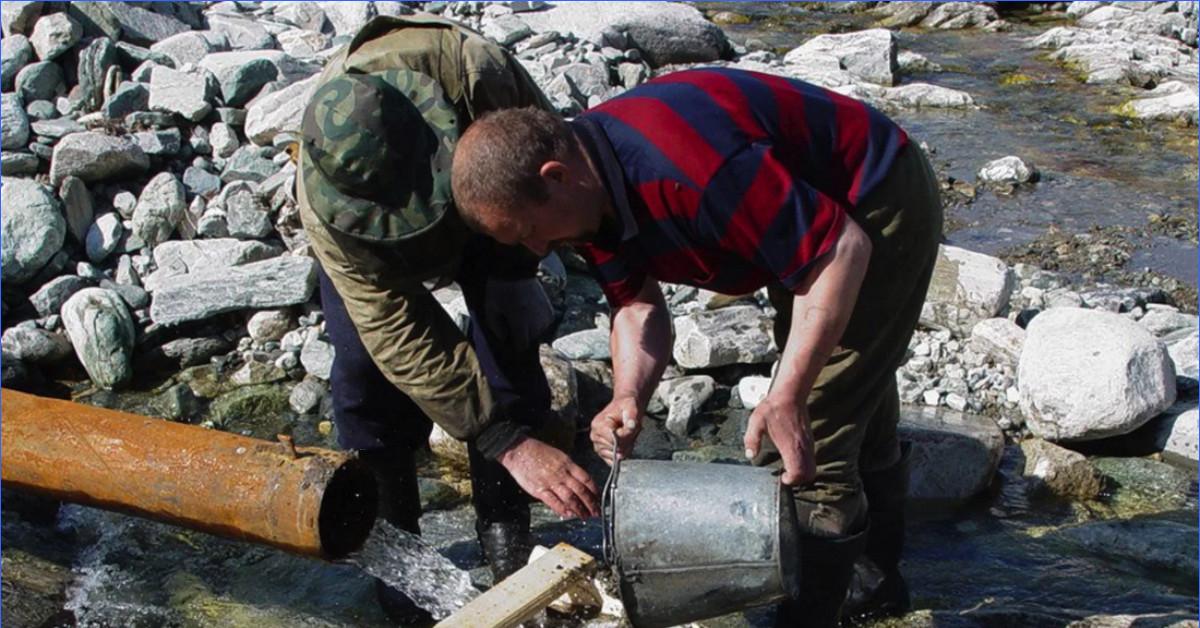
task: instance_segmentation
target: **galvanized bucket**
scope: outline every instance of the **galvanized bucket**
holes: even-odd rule
[[[619,578],[621,595],[631,624],[640,628],[667,626],[717,616],[797,596],[798,588],[798,530],[796,512],[791,496],[769,469],[735,465],[632,460],[616,461],[603,495],[605,556]]]

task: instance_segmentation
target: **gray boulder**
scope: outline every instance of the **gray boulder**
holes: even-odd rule
[[[54,13],[39,18],[36,23],[29,39],[40,60],[45,61],[53,60],[79,42],[83,31],[81,25],[64,13]]]
[[[151,109],[177,114],[190,121],[198,121],[208,114],[212,108],[211,101],[215,95],[213,85],[204,74],[197,72],[183,72],[160,66],[153,68],[151,73],[149,105]]]
[[[169,325],[195,320],[201,320],[221,313],[247,309],[264,309],[295,305],[305,302],[310,298],[316,282],[316,263],[308,257],[285,256],[260,262],[230,267],[204,270],[168,279],[154,294],[150,315],[155,323]]]
[[[787,53],[784,58],[784,63],[797,65],[820,64],[833,62],[859,79],[886,86],[894,86],[898,72],[897,55],[897,45],[894,32],[884,29],[873,29],[848,33],[819,35]]]
[[[0,204],[4,209],[0,213],[2,262],[0,269],[3,279],[18,284],[24,283],[35,276],[38,272],[61,248],[65,239],[66,223],[57,199],[51,189],[32,180],[7,177],[0,182]]]
[[[1128,433],[1171,406],[1176,398],[1175,372],[1165,347],[1140,325],[1126,317],[1106,312],[1076,308],[1054,308],[1041,313],[1030,323],[1018,370],[1020,406],[1030,430],[1037,436],[1053,441],[1085,441]]]
[[[85,250],[89,260],[95,263],[100,263],[116,250],[124,234],[124,228],[120,216],[115,212],[109,212],[98,216],[89,229],[85,239]]]
[[[298,414],[306,414],[315,410],[319,405],[326,392],[328,385],[314,378],[306,378],[293,388],[289,396],[289,407]]]
[[[222,158],[230,157],[239,148],[239,142],[235,131],[228,125],[222,122],[219,122],[214,124],[210,132],[210,140],[215,156]]]
[[[5,360],[12,358],[31,364],[44,365],[52,365],[67,359],[72,354],[72,345],[66,336],[30,325],[17,325],[6,330],[0,338],[0,342]]]
[[[1197,103],[1200,97],[1196,84],[1189,84],[1179,81],[1170,81],[1157,86],[1148,92],[1144,98],[1131,100],[1119,109],[1118,113],[1129,117],[1147,120],[1158,120],[1177,121],[1194,125],[1197,123],[1200,107]]]
[[[522,13],[521,18],[537,32],[555,31],[575,33],[581,40],[622,49],[634,48],[640,51],[646,61],[655,68],[670,64],[713,61],[730,56],[731,47],[723,31],[708,20],[695,8],[681,3],[601,2],[572,2],[556,4],[542,11]]]
[[[309,31],[322,32],[327,22],[326,14],[317,3],[309,2],[277,2],[273,3],[263,3],[273,5],[273,18]]]
[[[247,323],[247,330],[252,340],[261,343],[280,340],[294,325],[294,320],[290,311],[285,309],[262,310],[252,315]]]
[[[39,15],[41,14],[44,2],[14,1],[6,1],[0,4],[0,27],[5,38],[17,34],[26,35],[30,33]]]
[[[1025,340],[1026,331],[1006,318],[990,318],[981,321],[972,328],[968,342],[970,347],[981,354],[991,357],[999,363],[1007,364],[1015,367],[1019,360]]]
[[[692,421],[715,391],[715,382],[712,377],[704,375],[673,378],[664,380],[656,388],[648,410],[656,413],[667,412],[666,429],[678,436],[686,438],[692,427]]]
[[[38,100],[53,100],[65,91],[64,75],[58,64],[50,61],[43,61],[27,65],[18,72],[15,78],[15,89],[24,102],[31,103]]]
[[[0,155],[0,170],[7,176],[30,176],[36,174],[40,163],[39,158],[35,155],[30,153],[3,151]]]
[[[149,105],[150,90],[142,83],[130,82],[125,82],[108,98],[103,103],[101,110],[106,118],[121,120],[131,113],[146,110]]]
[[[922,324],[930,327],[947,329],[961,336],[966,336],[979,321],[1001,315],[1008,306],[1009,299],[1017,284],[1015,275],[1003,261],[995,257],[941,244],[920,320]]]
[[[154,257],[157,270],[143,279],[143,285],[152,293],[173,277],[178,277],[194,272],[219,269],[267,260],[278,256],[283,252],[279,248],[260,242],[224,238],[220,239],[181,241],[167,241],[154,248]]]
[[[312,57],[328,49],[331,44],[331,38],[326,34],[310,30],[293,29],[277,34],[276,38],[282,51],[289,55],[300,58]]]
[[[999,21],[999,16],[994,8],[975,2],[943,2],[945,3],[931,3],[932,9],[920,22],[921,27],[947,30],[989,26]]]
[[[572,333],[557,339],[551,344],[555,351],[570,360],[608,360],[611,356],[610,351],[609,334],[607,330],[597,329],[589,329]]]
[[[153,130],[135,133],[131,137],[136,144],[148,155],[174,156],[179,154],[182,148],[182,134],[178,128],[171,128],[162,130]]]
[[[309,334],[307,339],[300,352],[300,361],[307,373],[325,381],[329,380],[335,353],[333,345],[326,341],[319,338],[314,329]]]
[[[192,26],[174,17],[130,3],[120,2],[80,2],[71,4],[69,14],[83,25],[85,34],[102,35],[114,40],[122,40],[140,46],[147,46],[179,33],[191,30]],[[166,2],[156,7],[162,9]]]
[[[23,35],[12,35],[0,40],[0,89],[6,92],[12,90],[17,73],[33,59],[33,49],[28,39]]]
[[[224,207],[229,235],[234,238],[249,239],[264,238],[274,232],[268,208],[261,203],[253,185],[245,181],[237,181],[225,187],[213,203]]]
[[[298,132],[304,109],[311,97],[316,85],[317,77],[314,77],[295,83],[281,90],[261,96],[248,104],[244,132],[248,139],[261,146],[271,145],[275,136],[282,132]]]
[[[1198,453],[1198,428],[1200,428],[1200,415],[1195,401],[1178,403],[1170,408],[1160,417],[1156,419],[1155,437],[1156,445],[1166,458],[1172,458],[1177,462],[1195,467],[1200,460]]]
[[[263,86],[281,76],[280,65],[294,66],[296,62],[284,53],[277,51],[254,50],[250,51],[221,52],[208,55],[201,61],[200,66],[209,71],[217,78],[226,107],[240,107],[247,103],[261,90]]]
[[[1029,439],[1021,442],[1020,446],[1025,458],[1023,475],[1030,483],[1030,488],[1034,494],[1044,494],[1061,498],[1086,501],[1098,498],[1104,488],[1104,478],[1092,464],[1083,455],[1040,439]]]
[[[674,319],[675,337],[673,355],[677,364],[684,369],[708,368],[737,363],[769,363],[778,356],[771,333],[772,326],[771,319],[755,306],[733,306],[710,311],[701,311]]]
[[[132,375],[132,352],[135,340],[136,328],[125,304],[116,292],[99,288],[86,288],[74,294],[63,306],[61,313],[64,326],[78,357],[95,385],[107,389],[111,389],[129,380]]]
[[[1017,184],[1028,183],[1036,180],[1038,176],[1038,170],[1025,162],[1017,156],[1007,156],[989,162],[979,169],[976,177],[980,182],[990,184]]]
[[[18,95],[9,93],[0,95],[0,146],[3,150],[24,149],[29,142],[31,129],[29,120]]]
[[[79,276],[71,275],[64,275],[47,282],[30,297],[30,301],[39,316],[44,317],[59,314],[63,304],[75,293],[89,286],[89,282]]]
[[[76,242],[83,243],[94,218],[93,199],[84,182],[76,177],[66,177],[59,188],[59,196],[63,203],[68,232]]]
[[[314,3],[324,12],[336,35],[353,35],[376,14],[372,2],[362,1],[336,1],[330,2],[326,1]]]
[[[1198,355],[1198,345],[1200,345],[1200,334],[1194,331],[1180,338],[1172,341],[1168,346],[1168,353],[1174,366],[1176,374],[1196,379],[1200,376],[1200,367]]]
[[[532,29],[521,18],[511,15],[500,15],[493,19],[485,21],[482,28],[482,33],[503,46],[510,46],[532,35]]]
[[[51,181],[58,186],[67,176],[74,176],[86,182],[93,182],[137,176],[149,170],[149,161],[144,151],[127,137],[116,137],[97,132],[72,133],[61,139],[54,147],[50,170]]]
[[[51,139],[59,139],[71,134],[85,132],[87,129],[76,121],[65,117],[48,120],[31,121],[31,128],[34,134],[43,137]]]
[[[93,111],[100,106],[104,98],[104,87],[109,71],[119,63],[119,49],[108,37],[98,37],[80,51],[77,70],[79,94],[79,107],[85,111]],[[81,6],[89,3],[79,3],[71,6]]]
[[[1155,336],[1160,338],[1188,330],[1195,330],[1200,325],[1200,321],[1195,314],[1186,314],[1174,308],[1152,305],[1145,314],[1137,321]]]
[[[772,378],[763,376],[749,376],[741,378],[736,387],[736,392],[742,408],[753,409],[764,400],[770,389]]]
[[[177,68],[189,64],[198,64],[210,53],[228,49],[228,42],[222,34],[209,31],[187,31],[172,36],[151,45],[150,50],[167,55],[175,62]]]
[[[221,175],[222,180],[226,182],[245,181],[260,183],[264,181],[280,169],[271,159],[263,155],[263,147],[248,145],[240,148],[228,159]]]
[[[899,429],[900,438],[911,442],[909,498],[915,501],[949,505],[961,503],[987,488],[990,484],[999,465],[1004,445],[1004,436],[999,427],[989,418],[952,412],[926,409],[912,411],[906,408],[902,413]]]
[[[210,29],[224,35],[233,50],[257,50],[274,48],[274,39],[264,26],[247,17],[231,14],[210,13],[207,18]]]
[[[148,246],[153,247],[170,238],[180,221],[186,208],[184,187],[177,177],[168,171],[157,175],[146,185],[138,199],[132,219],[132,229]]]

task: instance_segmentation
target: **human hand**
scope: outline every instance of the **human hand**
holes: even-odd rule
[[[815,476],[814,443],[809,423],[806,403],[784,395],[769,395],[755,409],[750,418],[744,440],[747,458],[753,458],[757,455],[764,433],[769,434],[783,461],[784,471],[781,482],[789,486],[802,485],[812,481]]]
[[[639,419],[640,412],[636,400],[631,397],[619,397],[614,399],[596,415],[592,422],[590,435],[596,453],[611,466],[613,462],[613,435],[615,431],[617,441],[616,445],[622,458],[629,456],[632,451],[634,443],[642,427],[642,423]]]
[[[524,437],[499,456],[498,460],[512,476],[522,489],[545,504],[558,515],[565,518],[576,517],[581,519],[599,515],[597,503],[598,491],[587,472],[572,462],[568,455],[556,448],[534,438]]]

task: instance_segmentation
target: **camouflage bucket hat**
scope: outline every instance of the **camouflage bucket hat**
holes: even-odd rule
[[[393,243],[436,228],[451,207],[450,170],[453,146],[458,136],[456,116],[445,100],[439,85],[429,76],[409,70],[393,69],[375,73],[348,73],[337,76],[318,87],[304,113],[301,128],[303,149],[300,162],[306,193],[311,209],[326,225],[342,233],[372,241]]]

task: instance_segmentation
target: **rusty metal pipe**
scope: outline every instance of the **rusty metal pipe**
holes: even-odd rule
[[[273,546],[292,553],[328,559],[338,559],[362,546],[374,522],[377,503],[375,480],[368,468],[350,454],[317,448],[295,447],[289,440],[275,443],[173,422],[2,389],[0,393],[0,426],[2,433],[0,478],[4,486],[109,510],[119,511],[234,539]]]

